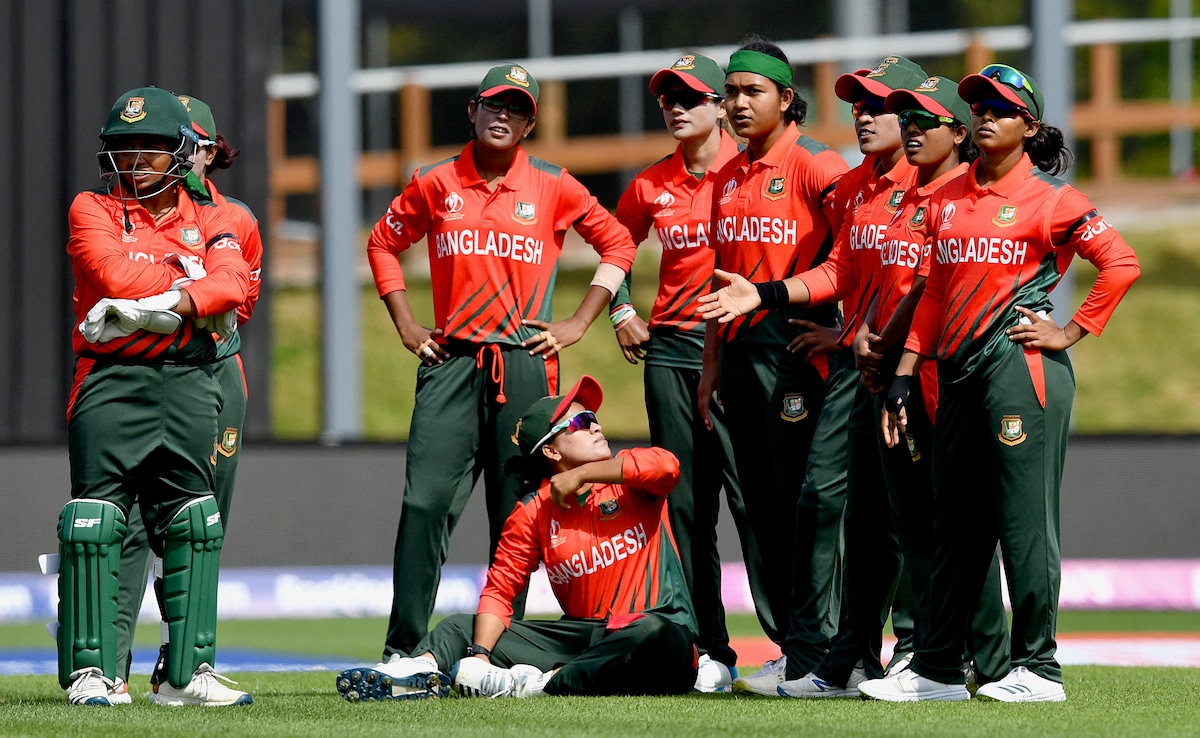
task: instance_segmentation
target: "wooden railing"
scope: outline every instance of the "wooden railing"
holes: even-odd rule
[[[1091,141],[1092,181],[1097,185],[1113,185],[1120,177],[1120,138],[1165,132],[1176,126],[1200,127],[1200,104],[1176,105],[1166,101],[1122,100],[1120,93],[1120,49],[1117,43],[1099,43],[1088,46],[1090,59],[1089,98],[1076,103],[1070,117],[1074,136]],[[541,84],[537,130],[525,148],[533,155],[566,167],[574,173],[591,174],[642,168],[664,156],[675,144],[666,132],[580,136],[569,136],[566,130],[567,108],[566,83],[562,80],[547,80]],[[399,147],[393,150],[365,152],[359,162],[359,177],[363,188],[390,187],[400,190],[416,167],[455,155],[462,146],[434,147],[431,142],[431,89],[416,83],[408,83],[399,88]],[[285,99],[277,97],[269,102],[268,137],[270,150],[269,217],[272,224],[280,223],[285,214],[285,199],[287,195],[316,193],[319,183],[318,160],[313,156],[286,156]],[[839,111],[842,104],[833,93],[838,68],[832,60],[812,63],[812,72],[815,119],[809,119],[805,134],[836,148],[853,145],[856,140],[852,124]],[[963,51],[964,69],[980,69],[994,59],[994,52],[977,37]]]

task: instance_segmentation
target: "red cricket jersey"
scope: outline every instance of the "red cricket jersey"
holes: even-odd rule
[[[807,270],[824,260],[832,247],[832,235],[840,230],[841,220],[833,195],[838,181],[848,169],[842,158],[828,147],[801,134],[793,122],[762,159],[751,162],[749,150],[741,152],[714,176],[714,186],[720,190],[715,196],[712,221],[715,234],[716,265],[724,270],[735,272],[752,281],[779,280]],[[801,331],[787,323],[788,317],[806,317],[806,313],[789,309],[752,312],[719,327],[723,339],[786,344]]]
[[[595,483],[585,497],[565,511],[552,502],[549,482],[515,508],[506,523],[479,602],[478,612],[495,614],[507,625],[512,620],[512,599],[525,588],[532,573],[544,562],[553,591],[566,617],[598,619],[651,611],[696,632],[695,618],[667,515],[666,498],[679,480],[679,462],[674,455],[662,448],[641,448],[618,452],[623,464],[624,484]]]
[[[839,182],[834,196],[843,213],[842,227],[835,241],[833,251],[827,260],[815,268],[798,275],[809,290],[811,305],[841,299],[845,326],[840,342],[843,347],[851,346],[855,334],[866,316],[880,264],[879,253],[884,241],[883,236],[896,213],[906,190],[915,185],[917,170],[903,157],[886,173],[879,175],[876,168],[878,158],[871,156],[849,172]]]
[[[523,319],[551,320],[551,296],[566,230],[572,226],[598,252],[601,261],[629,271],[637,249],[625,228],[565,169],[529,156],[520,148],[509,171],[494,193],[476,171],[473,141],[456,157],[417,170],[408,186],[393,200],[385,216],[374,227],[368,245],[368,257],[380,296],[406,288],[398,255],[420,239],[427,237],[436,327],[442,329],[444,338],[473,342],[517,344],[538,331],[521,325]]]
[[[649,322],[649,328],[668,327],[683,331],[703,326],[696,300],[710,289],[716,253],[711,250],[711,224],[714,174],[738,154],[738,146],[730,136],[722,131],[720,149],[709,173],[698,179],[686,169],[681,143],[674,153],[639,173],[622,195],[617,206],[616,217],[629,231],[635,243],[643,243],[652,227],[662,245],[658,291]]]
[[[976,182],[977,160],[965,176],[951,182],[936,193],[930,203],[928,233],[932,243],[932,262],[924,293],[916,312],[906,347],[917,353],[938,358],[940,382],[954,382],[1001,359],[1007,351],[1021,349],[1007,338],[1005,330],[1019,322],[1015,304],[1036,311],[1053,309],[1049,296],[1076,253],[1099,268],[1099,275],[1073,320],[1090,333],[1099,335],[1114,309],[1140,273],[1137,256],[1083,194],[1064,182],[1035,169],[1027,154],[1008,174],[991,186],[983,189]]]
[[[251,318],[260,295],[263,246],[256,216],[245,203],[235,198],[228,197],[220,193],[211,179],[206,179],[205,185],[214,203],[227,210],[234,223],[234,228],[241,244],[241,254],[250,269],[250,281],[245,301],[238,308],[238,324],[243,324]]]

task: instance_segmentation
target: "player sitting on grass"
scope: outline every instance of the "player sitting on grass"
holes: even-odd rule
[[[522,480],[530,492],[507,521],[475,615],[460,614],[447,617],[418,645],[415,658],[395,657],[374,667],[348,670],[337,677],[337,689],[348,701],[444,697],[451,689],[459,696],[615,695],[687,694],[691,691],[697,675],[696,621],[666,514],[666,498],[680,478],[676,456],[660,448],[629,449],[613,456],[594,413],[602,402],[602,390],[594,378],[584,375],[568,394],[536,400],[519,422],[512,439],[521,449]],[[558,621],[513,620],[512,602],[541,563],[546,566],[551,587],[566,616]]]

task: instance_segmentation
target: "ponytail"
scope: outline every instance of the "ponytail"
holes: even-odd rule
[[[215,151],[215,156],[211,164],[208,165],[206,172],[210,172],[214,170],[227,169],[232,165],[234,159],[241,153],[241,149],[233,149],[222,134],[218,133],[216,137],[216,142],[212,146]]]
[[[1070,150],[1066,147],[1063,132],[1058,128],[1042,123],[1036,133],[1030,138],[1025,141],[1024,150],[1029,156],[1034,165],[1051,175],[1057,175],[1065,171],[1073,164],[1074,158]]]

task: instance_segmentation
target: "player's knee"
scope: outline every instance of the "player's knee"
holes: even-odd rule
[[[207,548],[212,547],[219,548],[224,536],[223,522],[215,498],[209,494],[186,502],[172,517],[167,527],[166,540],[176,542],[205,543]]]
[[[104,500],[75,499],[65,504],[60,513],[58,525],[58,538],[64,544],[107,546],[120,543],[124,538],[126,527],[126,515],[115,503]]]

